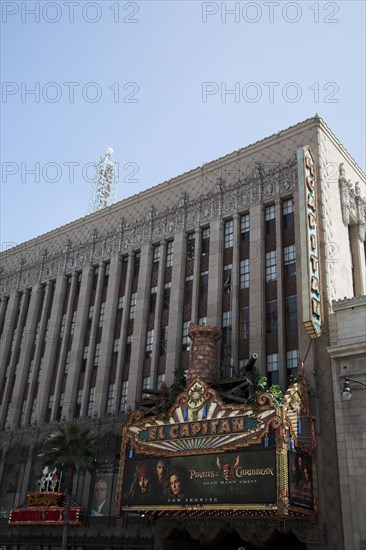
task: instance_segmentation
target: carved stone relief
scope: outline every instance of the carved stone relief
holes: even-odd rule
[[[345,176],[345,170],[342,162],[339,166],[339,180],[341,203],[342,217],[344,225],[354,224],[358,224],[358,236],[361,241],[365,240],[366,236],[366,198],[361,197],[359,184],[357,181],[354,186],[349,179],[348,181]]]

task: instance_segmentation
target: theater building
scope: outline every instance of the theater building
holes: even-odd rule
[[[70,527],[69,543],[74,550],[115,549],[221,548],[224,540],[228,550],[263,548],[361,550],[366,543],[365,527],[360,514],[351,515],[344,502],[357,502],[355,484],[365,488],[365,467],[356,438],[363,438],[360,417],[347,413],[347,424],[354,422],[352,464],[357,464],[357,479],[344,466],[346,440],[339,428],[345,413],[340,404],[342,373],[336,355],[338,343],[330,329],[340,309],[339,299],[357,300],[366,293],[365,241],[366,224],[365,175],[320,116],[314,117],[113,205],[2,253],[0,320],[1,342],[0,391],[0,546],[8,550],[54,550],[60,546],[62,528],[45,525],[8,525],[9,512],[24,505],[28,492],[37,492],[42,484],[39,453],[43,439],[60,423],[77,418],[90,424],[98,439],[99,470],[94,476],[79,474],[75,479],[73,500],[84,511],[79,526]],[[162,386],[171,387],[178,368],[190,373],[193,364],[189,324],[218,327],[219,335],[215,344],[217,359],[211,359],[211,376],[202,375],[203,388],[214,388],[208,404],[217,403],[217,411],[229,404],[230,398],[222,399],[224,381],[245,379],[252,375],[254,353],[258,371],[285,392],[297,372],[298,361],[302,363],[307,397],[298,390],[314,432],[311,450],[316,468],[316,507],[313,493],[309,514],[287,515],[283,507],[273,503],[271,515],[262,509],[266,502],[250,511],[237,496],[238,516],[204,506],[190,518],[178,507],[157,516],[149,506],[143,518],[139,505],[126,511],[116,499],[121,488],[122,429],[131,421],[133,411],[140,410],[143,420],[156,413]],[[259,439],[249,445],[262,445],[278,424],[264,425]],[[358,361],[356,374],[364,381],[365,362]],[[352,327],[348,326],[348,352],[352,358]],[[106,496],[100,505],[94,502],[97,489]],[[212,424],[200,424],[200,430],[212,430]],[[184,429],[170,432],[184,439]],[[278,461],[261,469],[279,468]],[[273,406],[279,419],[284,409]],[[357,343],[365,341],[360,327]],[[243,471],[244,454],[236,471]]]

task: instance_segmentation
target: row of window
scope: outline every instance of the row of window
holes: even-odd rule
[[[297,297],[295,295],[285,297],[285,322],[286,330],[297,329]],[[266,302],[266,330],[267,334],[276,333],[278,330],[278,317],[277,300],[270,300]],[[239,309],[239,335],[241,340],[245,340],[249,338],[249,306],[245,306]],[[231,327],[232,326],[232,314],[230,310],[222,312],[222,328]]]
[[[289,199],[282,202],[282,225],[283,229],[289,229],[294,228],[294,204],[293,199]],[[265,230],[266,234],[274,234],[276,230],[276,218],[275,205],[272,205],[265,208]],[[224,248],[229,248],[233,247],[234,241],[234,223],[232,219],[225,222],[224,229]],[[250,217],[248,213],[240,217],[240,239],[243,241],[249,241],[250,235]]]
[[[285,246],[283,252],[284,258],[285,274],[289,276],[295,274],[296,262],[296,252],[295,245]],[[104,301],[101,301],[97,323],[98,328],[102,329],[105,316],[105,298],[109,277],[110,264],[106,263],[104,269],[104,276],[101,286],[103,290]],[[266,252],[266,281],[276,280],[276,251]],[[283,201],[282,210],[284,227],[293,227],[293,200]],[[249,288],[249,259],[240,260],[240,288]],[[248,213],[240,217],[240,230],[241,240],[248,241],[250,230],[250,218]],[[225,249],[233,246],[233,220],[225,221],[224,242]],[[266,223],[266,233],[273,232],[273,219],[275,222],[275,206],[266,207],[265,219]],[[210,238],[210,229],[202,229],[201,236],[201,255],[209,254]],[[208,270],[200,273],[200,298],[207,299],[208,287]],[[231,280],[232,264],[224,266],[224,292],[231,292]],[[165,265],[170,268],[173,264],[174,244],[172,240],[166,243],[166,252]],[[185,303],[191,303],[192,298],[193,276],[186,276]],[[187,255],[189,259],[194,259],[195,251],[195,235],[188,235],[187,244]],[[128,316],[131,320],[135,318],[136,309],[137,293],[132,291]],[[163,303],[163,309],[169,309],[171,283],[165,283]],[[153,345],[153,331],[148,331],[146,343],[146,356],[150,356]],[[77,306],[77,300],[73,308],[70,330],[70,338],[75,333]],[[162,330],[162,338],[160,344],[160,354],[166,353],[167,341],[167,330]],[[156,303],[157,287],[152,287],[151,291],[150,312],[154,312]],[[59,334],[60,338],[64,337],[66,326],[66,311],[64,307]],[[97,367],[99,362],[100,348],[100,341],[95,346],[93,366]],[[132,341],[132,337],[128,336],[125,354],[125,361],[129,360]],[[160,261],[160,245],[153,247],[153,263]],[[99,274],[99,266],[94,269],[93,286],[93,295],[96,291]],[[67,374],[70,362],[71,342],[65,356],[65,374]],[[140,255],[137,251],[134,262],[134,276],[138,275],[140,260]],[[40,322],[37,324],[34,345],[39,343]],[[93,319],[94,311],[94,300],[92,300],[89,309],[89,319]],[[124,296],[119,296],[118,309],[123,309],[124,303]],[[85,345],[83,353],[83,361],[87,357],[88,345]],[[49,318],[45,331],[45,339],[47,339],[49,328]],[[14,330],[12,345],[12,352],[14,348],[16,334]],[[272,304],[270,319],[274,318],[274,305]],[[118,353],[118,344],[114,343],[114,353]],[[42,368],[41,363],[38,370],[38,381]],[[30,367],[28,379],[32,377],[32,367]],[[81,280],[81,272],[78,276],[79,288]],[[245,332],[245,323],[241,323]],[[189,342],[185,345],[189,350]],[[269,326],[273,326],[272,320]],[[232,322],[226,319],[227,323]]]

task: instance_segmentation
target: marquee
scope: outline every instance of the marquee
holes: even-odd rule
[[[153,514],[238,513],[285,516],[294,515],[315,515],[317,506],[316,489],[316,468],[313,453],[315,446],[314,428],[308,407],[304,380],[290,387],[281,404],[269,393],[261,393],[253,407],[246,404],[225,404],[214,390],[197,377],[177,398],[175,403],[166,415],[145,418],[139,410],[132,413],[123,429],[117,500],[118,512],[137,511]]]

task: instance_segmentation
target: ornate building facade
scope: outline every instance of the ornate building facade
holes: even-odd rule
[[[342,519],[341,492],[338,458],[340,451],[336,433],[332,366],[327,349],[331,343],[329,324],[333,300],[366,294],[365,239],[366,218],[365,175],[321,118],[317,116],[228,155],[2,253],[0,321],[1,341],[0,392],[1,489],[0,512],[2,522],[0,545],[21,550],[30,542],[38,549],[57,546],[56,535],[50,531],[46,546],[38,528],[5,527],[10,508],[24,503],[26,491],[33,490],[40,473],[39,450],[42,440],[58,423],[77,418],[90,423],[98,437],[102,466],[94,478],[79,476],[75,483],[75,499],[86,508],[85,526],[72,532],[74,548],[153,548],[155,534],[159,538],[162,529],[134,516],[114,518],[114,502],[122,427],[129,413],[145,404],[148,390],[158,390],[164,382],[170,388],[177,368],[188,369],[190,342],[188,331],[190,322],[221,326],[221,339],[218,344],[218,378],[250,374],[249,359],[257,353],[256,367],[272,383],[285,389],[296,372],[298,359],[303,360],[310,393],[310,404],[316,424],[319,500],[318,524],[297,535],[308,548],[346,549]],[[99,481],[104,482],[108,500],[103,516],[93,516],[93,492]],[[248,519],[240,528],[255,547],[256,540],[264,544],[261,525]]]

